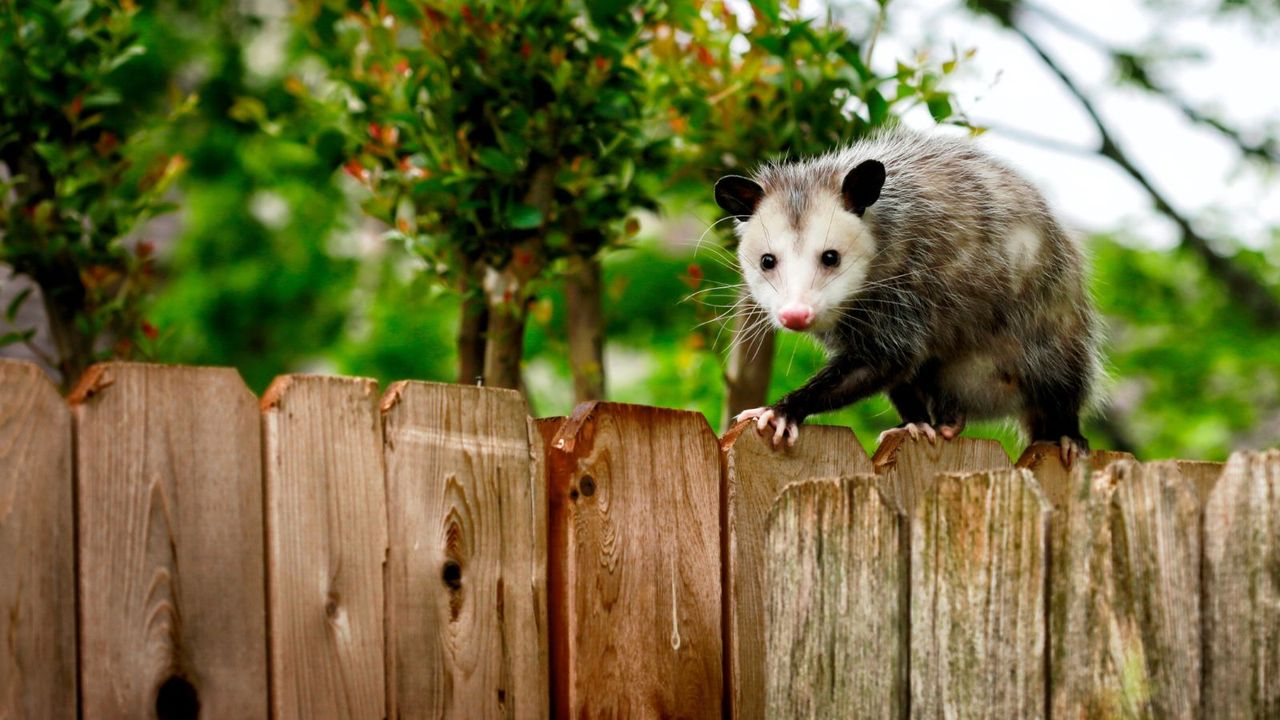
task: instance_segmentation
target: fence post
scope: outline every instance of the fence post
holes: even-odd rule
[[[795,447],[776,450],[760,437],[750,420],[733,426],[720,443],[723,485],[720,495],[724,504],[723,563],[724,616],[728,693],[732,717],[761,718],[765,707],[765,623],[764,598],[768,590],[764,579],[765,533],[770,509],[787,483],[818,477],[834,477],[872,473],[871,462],[852,431],[845,427],[805,426]]]
[[[280,718],[379,718],[385,716],[385,683],[383,566],[387,550],[386,512],[381,423],[376,382],[368,379],[293,375],[276,378],[262,399],[271,674],[273,715]]]
[[[551,615],[558,637],[553,643],[552,701],[556,717],[720,717],[722,710],[722,676],[719,466],[717,440],[701,414],[613,403],[585,403],[564,422],[549,445],[549,534]]]
[[[0,718],[74,718],[76,714],[76,621],[70,416],[67,407],[41,369],[34,364],[0,359],[0,559],[0,608],[6,616],[3,647],[0,651]]]
[[[1205,684],[1203,696],[1204,717],[1245,718],[1280,718],[1280,449],[1258,453],[1242,452],[1232,455],[1208,502],[1204,520]]]
[[[233,369],[177,367],[108,362],[90,367],[70,396],[77,432],[78,545],[81,610],[81,682],[85,717],[194,717],[261,718],[268,716],[260,426],[257,402]]]
[[[1048,506],[1031,474],[1026,469],[938,476],[933,488],[925,492],[911,519],[911,637],[910,641],[911,713],[919,717],[969,717],[1036,718],[1045,716],[1046,603]]]
[[[788,720],[795,718],[901,718],[906,704],[906,557],[903,551],[905,519],[880,493],[874,476],[865,475],[836,480],[809,480],[788,485],[768,516],[765,581],[767,646],[767,717]],[[761,717],[759,713],[742,712],[741,717]]]
[[[545,568],[545,512],[541,443],[534,441],[523,398],[515,391],[433,383],[401,382],[390,386],[383,400],[388,519],[387,600],[388,718],[546,718],[548,678]]]

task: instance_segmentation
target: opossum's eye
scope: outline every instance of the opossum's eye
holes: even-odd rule
[[[777,261],[774,255],[766,253],[767,254],[762,255],[760,263],[761,268],[766,271],[771,270],[776,267]]]
[[[821,254],[821,261],[824,266],[831,268],[838,266],[840,262],[840,254],[834,250],[828,250]]]

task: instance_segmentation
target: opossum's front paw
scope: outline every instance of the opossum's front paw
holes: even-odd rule
[[[877,444],[881,444],[895,433],[906,433],[913,439],[919,439],[922,435],[927,438],[930,443],[936,443],[939,436],[937,431],[933,426],[928,423],[905,423],[901,426],[889,429],[881,433],[878,438]]]
[[[773,408],[767,407],[762,407],[744,411],[735,417],[735,421],[754,419],[756,423],[757,431],[766,436],[771,425],[773,429],[771,440],[773,447],[778,447],[781,442],[785,441],[788,447],[794,446],[798,437],[799,423],[788,418]]]

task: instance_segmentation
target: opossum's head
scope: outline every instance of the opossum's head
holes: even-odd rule
[[[835,324],[846,302],[864,286],[875,250],[875,239],[864,221],[864,213],[879,198],[886,172],[881,162],[869,159],[848,172],[839,188],[804,183],[789,187],[765,187],[745,177],[727,176],[716,182],[715,195],[718,205],[738,218],[738,260],[753,298],[779,327],[797,331],[827,329]]]

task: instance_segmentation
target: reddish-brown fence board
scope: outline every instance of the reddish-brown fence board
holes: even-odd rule
[[[549,447],[551,548],[555,572],[550,579],[553,617],[564,642],[553,658],[553,701],[557,717],[719,717],[722,709],[722,673],[719,492],[720,476],[717,441],[703,417],[696,413],[608,403],[581,404],[559,430]]]
[[[767,590],[764,580],[765,532],[770,509],[787,483],[818,477],[834,477],[872,473],[871,463],[858,440],[847,427],[805,426],[795,446],[775,449],[755,431],[754,421],[744,421],[731,428],[721,441],[724,565],[724,629],[730,706],[738,717],[761,717],[765,706],[765,623],[764,600]]]
[[[788,720],[799,718],[901,718],[906,708],[907,679],[905,662],[907,565],[902,543],[905,538],[905,518],[881,495],[874,476],[866,475],[842,479],[801,481],[788,486],[770,511],[765,552],[766,652],[767,710],[742,704],[736,717]]]
[[[1037,718],[1045,715],[1046,684],[1044,659],[1046,650],[1045,590],[1048,567],[1048,505],[1028,470],[1009,470],[961,475],[943,475],[923,494],[911,520],[910,641],[911,711],[917,717]]]
[[[541,443],[534,439],[523,398],[517,392],[455,385],[409,382],[392,385],[383,401],[389,542],[387,569],[389,716],[396,718],[539,718],[547,715],[548,678],[545,569],[546,537]]]
[[[202,717],[263,718],[268,715],[260,430],[258,403],[234,370],[113,363],[91,367],[70,398],[76,419],[81,675],[84,715],[90,718],[184,716],[197,704]]]
[[[379,718],[385,715],[383,563],[387,552],[386,512],[381,421],[376,382],[364,379],[293,375],[277,378],[262,398],[265,485],[272,706],[275,718]]]
[[[76,626],[72,476],[71,467],[71,421],[66,405],[40,369],[32,364],[0,359],[0,618],[4,618],[0,640],[0,718],[74,718],[76,713]]]
[[[1205,665],[1203,699],[1204,717],[1271,719],[1280,716],[1280,449],[1261,453],[1237,453],[1229,460],[1207,503],[1204,521],[1204,597]]]

